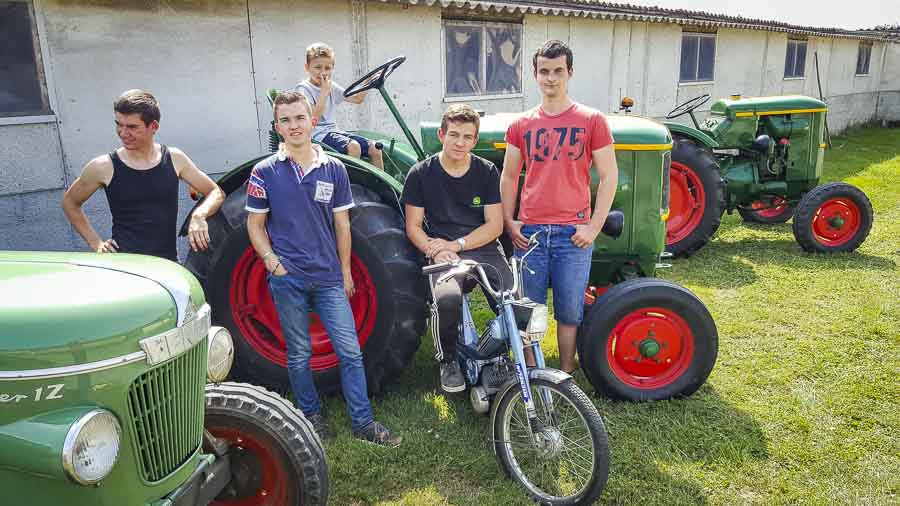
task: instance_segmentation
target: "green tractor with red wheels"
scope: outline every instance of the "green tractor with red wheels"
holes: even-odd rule
[[[705,382],[714,365],[718,349],[717,328],[705,306],[693,293],[675,284],[652,278],[664,253],[672,140],[669,131],[657,122],[617,114],[609,117],[614,137],[619,169],[619,185],[606,231],[596,240],[584,322],[579,331],[578,351],[583,368],[594,388],[610,397],[631,400],[656,400],[692,394]],[[363,160],[331,152],[346,165],[356,206],[350,210],[352,241],[352,274],[357,289],[350,301],[365,362],[369,389],[376,393],[409,366],[426,330],[428,291],[421,269],[424,259],[406,238],[400,195],[405,174],[414,163],[442,149],[437,136],[438,122],[421,124],[421,145],[403,120],[384,86],[388,77],[406,58],[398,56],[373,70],[345,89],[345,96],[377,89],[405,135],[402,139],[375,132],[360,132],[382,148],[385,171]],[[235,341],[235,377],[282,391],[288,390],[285,343],[266,281],[266,270],[250,245],[246,229],[245,192],[250,170],[264,155],[232,169],[217,182],[228,196],[220,212],[210,219],[211,250],[190,253],[185,264],[204,285],[216,323],[229,329]],[[314,316],[311,322],[314,376],[321,390],[336,390],[340,384],[338,362],[321,322]],[[482,117],[480,135],[474,153],[502,166],[505,147],[504,135],[515,114],[499,114]],[[277,150],[280,139],[270,131],[270,149]]]
[[[764,224],[785,223],[793,217],[793,234],[804,251],[826,253],[854,251],[866,238],[873,223],[873,209],[866,195],[854,186],[840,182],[818,185],[822,175],[826,130],[827,105],[823,102],[806,96],[788,96],[745,98],[736,95],[714,102],[707,118],[699,123],[693,112],[711,98],[705,94],[678,105],[665,118],[670,119],[689,114],[694,127],[672,122],[665,123],[671,132],[674,140],[670,178],[670,216],[667,224],[666,249],[675,256],[689,256],[707,243],[716,231],[724,212],[737,210],[746,222]]]

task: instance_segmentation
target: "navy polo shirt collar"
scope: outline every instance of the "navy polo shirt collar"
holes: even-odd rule
[[[303,177],[307,176],[317,168],[328,162],[328,158],[321,146],[314,144],[312,146],[316,156],[312,164],[309,168],[303,168]],[[282,148],[277,153],[277,160],[281,162],[292,162],[299,164],[290,157],[286,149]]]

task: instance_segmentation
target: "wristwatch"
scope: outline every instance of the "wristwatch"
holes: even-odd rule
[[[466,242],[465,238],[461,237],[459,238],[457,238],[456,241],[459,244],[460,248],[460,252],[464,250],[465,248]]]

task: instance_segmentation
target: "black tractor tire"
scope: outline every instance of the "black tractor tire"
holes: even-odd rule
[[[228,442],[231,462],[231,481],[211,505],[226,506],[231,504],[288,505],[325,505],[329,491],[328,471],[323,447],[310,422],[289,402],[276,394],[255,386],[238,383],[221,383],[206,385],[204,428],[217,438]]]
[[[588,379],[596,390],[609,398],[633,401],[660,400],[691,395],[704,384],[714,366],[718,351],[718,335],[715,323],[702,301],[687,289],[671,282],[653,278],[640,278],[619,283],[607,291],[586,309],[585,317],[578,331],[577,346],[580,362]]]
[[[726,207],[725,184],[719,172],[717,163],[711,152],[693,139],[677,136],[673,136],[672,165],[670,171],[670,213],[667,223],[666,250],[676,256],[686,257],[691,255],[710,241],[720,225],[722,215]],[[672,199],[673,195],[684,195],[679,199]]]
[[[354,183],[351,187],[356,206],[350,210],[353,255],[365,268],[374,287],[374,317],[371,312],[364,318],[374,318],[368,338],[362,346],[369,393],[377,393],[408,366],[418,348],[425,329],[427,314],[425,278],[421,275],[422,257],[406,238],[402,217],[396,208],[384,204],[378,194]],[[262,268],[248,263],[260,261],[252,251],[245,224],[240,223],[219,242],[219,250],[211,254],[212,263],[206,285],[214,322],[227,328],[232,334],[235,344],[235,360],[232,374],[234,378],[267,387],[280,392],[290,392],[286,366],[261,353],[243,334],[237,322],[243,308],[232,308],[232,289],[250,291],[242,285],[248,278],[236,269]],[[340,389],[340,367],[336,364],[326,369],[313,371],[319,392],[334,392]],[[278,342],[271,324],[259,323],[259,332],[273,345]],[[189,255],[188,266],[194,272]],[[284,345],[279,345],[280,353],[284,353]],[[268,290],[266,285],[263,289],[268,298]]]
[[[803,196],[794,215],[793,230],[795,238],[804,251],[816,253],[833,253],[853,251],[864,242],[871,230],[874,218],[874,213],[871,203],[864,192],[854,186],[839,181],[818,186]]]
[[[793,217],[795,210],[795,206],[789,203],[785,203],[770,209],[763,208],[757,209],[742,207],[738,208],[738,211],[744,221],[748,223],[763,224],[778,224],[785,223]]]

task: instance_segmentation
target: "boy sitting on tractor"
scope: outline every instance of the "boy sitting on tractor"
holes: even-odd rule
[[[319,41],[310,45],[306,50],[306,63],[304,67],[308,77],[294,88],[306,97],[313,109],[312,113],[315,126],[313,133],[313,140],[326,145],[338,152],[359,158],[366,154],[373,165],[383,169],[382,153],[374,144],[364,137],[341,130],[337,126],[334,118],[335,108],[345,101],[361,105],[365,98],[365,92],[349,97],[345,97],[343,87],[331,80],[335,63],[334,50],[329,46]]]

